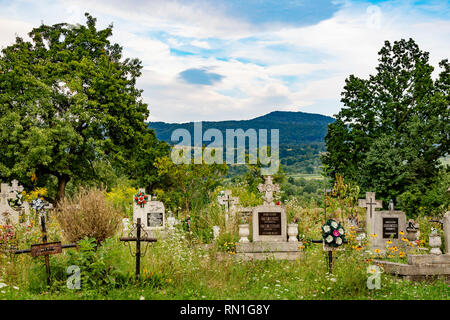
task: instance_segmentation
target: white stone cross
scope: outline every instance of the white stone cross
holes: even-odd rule
[[[12,191],[8,184],[6,184],[2,183],[0,187],[0,225],[14,223],[18,223],[18,213],[12,209],[9,205],[8,200],[11,199],[15,199],[16,197],[16,193]]]
[[[23,186],[19,186],[17,180],[12,180],[11,182],[11,186],[10,190],[14,192],[20,193],[24,190]]]
[[[366,216],[372,218],[372,214],[375,209],[378,208],[382,208],[382,200],[374,200],[376,199],[375,194],[375,192],[366,192],[366,199],[359,199],[358,202],[358,206],[360,207],[364,207],[367,209],[366,214]]]
[[[219,195],[218,198],[217,198],[220,205],[224,205],[225,207],[225,212],[227,212],[236,206],[239,202],[239,197],[234,197],[230,195],[232,195],[232,191],[230,190],[225,190],[223,193],[223,195]]]
[[[16,194],[8,184],[6,184],[2,183],[1,186],[0,198],[0,203],[1,207],[9,207],[8,200],[10,199],[14,199],[16,198]]]
[[[258,186],[258,190],[262,193],[264,193],[263,197],[264,201],[264,205],[269,205],[273,204],[273,193],[275,192],[279,192],[281,187],[277,184],[273,184],[272,180],[272,176],[268,175],[264,176],[265,180],[265,183]]]

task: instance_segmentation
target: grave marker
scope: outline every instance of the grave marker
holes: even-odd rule
[[[18,224],[19,220],[19,213],[12,209],[9,204],[8,200],[16,199],[17,196],[15,191],[6,183],[2,183],[0,186],[0,225]]]
[[[262,241],[270,242],[275,241],[287,241],[287,223],[286,212],[284,206],[273,204],[273,192],[279,192],[280,189],[278,184],[273,184],[271,176],[265,176],[265,184],[260,184],[258,187],[259,191],[263,193],[264,205],[253,208],[252,212],[253,216],[252,220],[253,226],[253,242]]]
[[[148,232],[165,229],[165,211],[164,204],[159,201],[151,200],[151,197],[145,194],[145,189],[139,189],[138,194],[134,196],[133,207],[133,223],[136,224],[137,223],[137,219],[141,219],[142,222],[144,222],[143,229]],[[144,198],[140,204],[137,199]],[[139,196],[140,193],[143,196]]]
[[[392,245],[399,246],[402,238],[406,236],[407,232],[406,227],[407,226],[406,219],[406,215],[403,211],[395,210],[394,209],[393,201],[391,204],[391,210],[383,211],[375,211],[372,219],[373,231],[369,243],[371,247],[377,249],[384,250],[386,246],[386,242],[391,239]]]
[[[68,248],[74,248],[78,246],[75,244],[62,245],[61,242],[50,242],[52,243],[47,242],[47,235],[45,217],[43,214],[40,218],[41,222],[42,239],[42,243],[38,244],[32,244],[30,249],[20,250],[16,250],[15,254],[31,253],[32,257],[35,258],[40,256],[44,256],[47,276],[47,284],[50,285],[51,275],[49,256],[51,254],[57,254],[62,253],[62,250]]]
[[[225,210],[225,212],[228,212],[234,208],[239,202],[239,197],[232,196],[232,191],[230,190],[224,190],[226,191],[222,191],[217,198],[219,204],[224,206]]]
[[[146,233],[144,227],[141,223],[141,218],[137,218],[135,226],[136,232],[136,237],[123,237],[119,239],[120,241],[127,242],[136,242],[136,250],[134,255],[131,251],[131,246],[130,249],[130,254],[136,258],[136,267],[135,276],[136,280],[138,280],[140,276],[140,269],[141,247],[141,242],[146,242],[148,246],[149,241],[150,242],[157,242],[157,239],[153,238],[149,238]],[[141,232],[143,232],[145,236],[141,237],[141,236]],[[146,249],[142,255],[143,257],[146,253]],[[130,235],[134,234],[131,230]]]

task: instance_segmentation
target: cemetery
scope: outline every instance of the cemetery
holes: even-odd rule
[[[280,133],[280,139],[299,139],[299,144],[285,143],[278,151],[278,135],[271,135],[271,145],[257,145],[256,152],[202,143],[213,140],[194,136],[194,147],[180,150],[160,137],[168,131],[152,129],[151,125],[171,127],[163,122],[149,122],[150,111],[137,80],[143,73],[154,72],[143,66],[140,60],[127,58],[121,45],[112,42],[113,24],[101,30],[94,17],[86,12],[84,24],[43,25],[33,29],[26,40],[17,37],[14,44],[2,47],[0,64],[0,300],[393,300],[450,300],[450,168],[448,163],[449,95],[450,66],[447,59],[440,62],[440,74],[432,77],[433,68],[428,61],[428,52],[422,51],[413,40],[386,41],[379,55],[377,73],[366,80],[351,75],[342,86],[343,108],[334,118],[292,111],[276,111],[248,121],[244,127],[252,132],[251,123]],[[235,121],[223,121],[212,131],[217,138],[231,128],[235,134],[244,130],[232,127]],[[197,130],[199,126],[192,122],[182,124],[190,139],[190,129]],[[208,154],[213,158],[225,155],[234,161],[205,161]],[[196,85],[210,85],[222,78],[217,75]],[[181,86],[169,91],[174,92],[192,90]],[[246,133],[235,139],[246,142]]]
[[[302,208],[290,202],[283,204],[278,200],[281,189],[271,176],[265,176],[264,182],[257,185],[261,199],[251,209],[242,207],[238,196],[240,188],[223,189],[219,185],[208,208],[219,215],[206,227],[210,233],[207,238],[201,238],[188,219],[170,213],[168,218],[163,201],[158,201],[143,188],[128,191],[128,205],[133,209],[125,224],[120,216],[114,217],[116,226],[110,236],[97,245],[95,238],[86,237],[75,243],[69,243],[59,223],[63,216],[39,197],[28,204],[13,208],[4,202],[4,221],[2,225],[2,258],[1,280],[3,297],[7,299],[37,298],[74,299],[98,298],[117,299],[185,299],[249,299],[335,299],[337,294],[342,299],[405,299],[416,298],[447,299],[450,278],[449,229],[449,211],[436,223],[424,221],[426,227],[442,225],[441,231],[432,227],[425,240],[414,232],[414,238],[408,232],[404,213],[391,207],[385,211],[373,192],[366,193],[365,197],[354,203],[358,219],[358,227],[339,216],[316,208]],[[14,181],[10,184],[2,184],[1,199],[17,197],[16,189],[21,190],[23,200],[27,192]],[[382,286],[375,290],[367,289],[366,282],[373,272],[379,272]],[[415,225],[426,234],[419,220]],[[96,194],[109,195],[103,190],[96,190]],[[286,214],[291,210],[297,211],[294,217]]]

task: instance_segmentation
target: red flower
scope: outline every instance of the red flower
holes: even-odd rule
[[[280,203],[281,202],[277,201],[276,205],[280,205]]]

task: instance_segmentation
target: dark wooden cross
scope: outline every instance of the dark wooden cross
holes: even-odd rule
[[[61,242],[47,242],[47,233],[46,229],[45,216],[41,215],[42,240],[42,244],[35,244],[31,245],[31,249],[20,250],[16,250],[15,254],[31,253],[32,257],[44,256],[47,276],[47,284],[50,285],[51,275],[49,256],[51,254],[57,254],[62,253],[62,250],[68,248],[74,248],[78,246],[75,244],[70,244],[62,245]]]
[[[136,250],[135,254],[136,260],[136,269],[135,276],[136,280],[138,280],[140,276],[140,269],[141,247],[141,242],[157,242],[157,238],[141,237],[141,231],[142,227],[141,222],[141,218],[137,218],[136,229],[136,237],[122,237],[121,236],[120,241],[127,242],[136,242]]]

